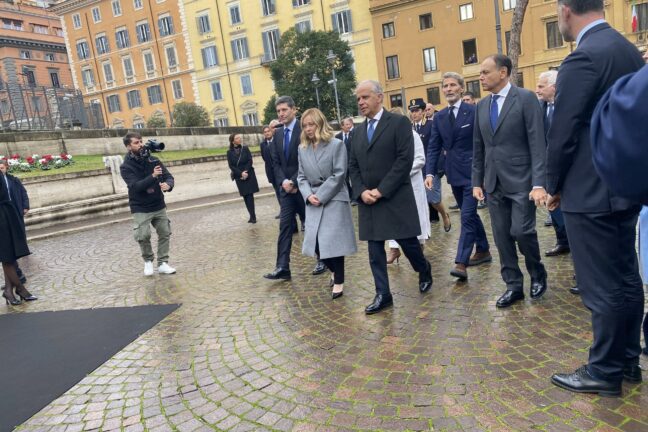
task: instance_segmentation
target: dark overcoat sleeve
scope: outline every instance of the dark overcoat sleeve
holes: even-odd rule
[[[391,197],[401,188],[404,181],[408,180],[413,162],[414,154],[414,145],[410,122],[405,116],[394,116],[395,125],[396,153],[394,162],[389,172],[383,178],[380,182],[377,188],[383,197],[387,199]]]
[[[485,161],[485,153],[484,142],[479,121],[479,113],[481,105],[487,99],[483,99],[477,106],[475,112],[475,116],[473,132],[473,148],[472,171],[472,186],[482,188],[484,184],[484,177],[485,173],[484,169]]]

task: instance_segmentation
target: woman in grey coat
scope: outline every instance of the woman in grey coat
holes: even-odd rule
[[[348,191],[344,184],[348,168],[346,147],[342,141],[334,138],[333,132],[321,111],[313,108],[305,111],[301,119],[302,133],[298,156],[299,160],[298,186],[306,204],[305,232],[302,253],[309,256],[319,256],[332,273],[332,298],[335,299],[343,295],[344,273],[344,257],[355,253],[357,249]]]

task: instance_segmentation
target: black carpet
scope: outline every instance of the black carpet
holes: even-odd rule
[[[180,306],[176,304],[147,306],[0,315],[0,432],[11,431],[60,396],[109,359]]]

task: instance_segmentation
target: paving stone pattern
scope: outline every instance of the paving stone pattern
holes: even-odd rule
[[[291,282],[270,282],[261,277],[274,266],[278,226],[276,201],[270,197],[257,200],[259,224],[249,225],[242,201],[172,213],[171,264],[178,269],[177,275],[146,278],[129,222],[32,242],[33,255],[21,261],[30,279],[28,286],[41,300],[14,308],[0,306],[0,313],[8,313],[172,303],[183,306],[21,426],[21,431],[349,431],[353,430],[516,431],[648,431],[648,385],[624,385],[623,399],[571,394],[553,386],[548,379],[553,372],[573,370],[585,361],[591,337],[588,310],[568,290],[573,280],[570,256],[544,259],[549,272],[550,289],[540,301],[527,300],[507,310],[495,309],[495,301],[503,291],[498,262],[470,269],[468,283],[457,283],[448,273],[453,263],[459,231],[459,212],[452,212],[453,230],[447,234],[436,224],[424,252],[432,263],[435,280],[431,292],[422,296],[417,290],[417,276],[406,261],[388,267],[396,306],[382,313],[367,317],[362,310],[375,294],[364,242],[358,254],[348,259],[344,297],[331,301],[327,275],[311,276],[314,259],[300,255],[302,234],[294,236]],[[553,247],[554,231],[541,225],[546,214],[538,212],[538,228],[542,250]],[[487,210],[479,212],[488,224]]]

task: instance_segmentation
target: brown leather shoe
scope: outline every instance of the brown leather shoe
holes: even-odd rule
[[[392,264],[395,260],[398,264],[399,257],[401,256],[401,252],[399,248],[390,248],[387,258],[386,263],[388,264]]]
[[[450,271],[450,275],[456,277],[461,281],[465,281],[468,277],[466,268],[465,264],[457,263],[454,268]]]
[[[492,256],[489,251],[486,251],[482,252],[477,252],[470,258],[468,266],[474,266],[485,263],[488,263],[492,261]]]

